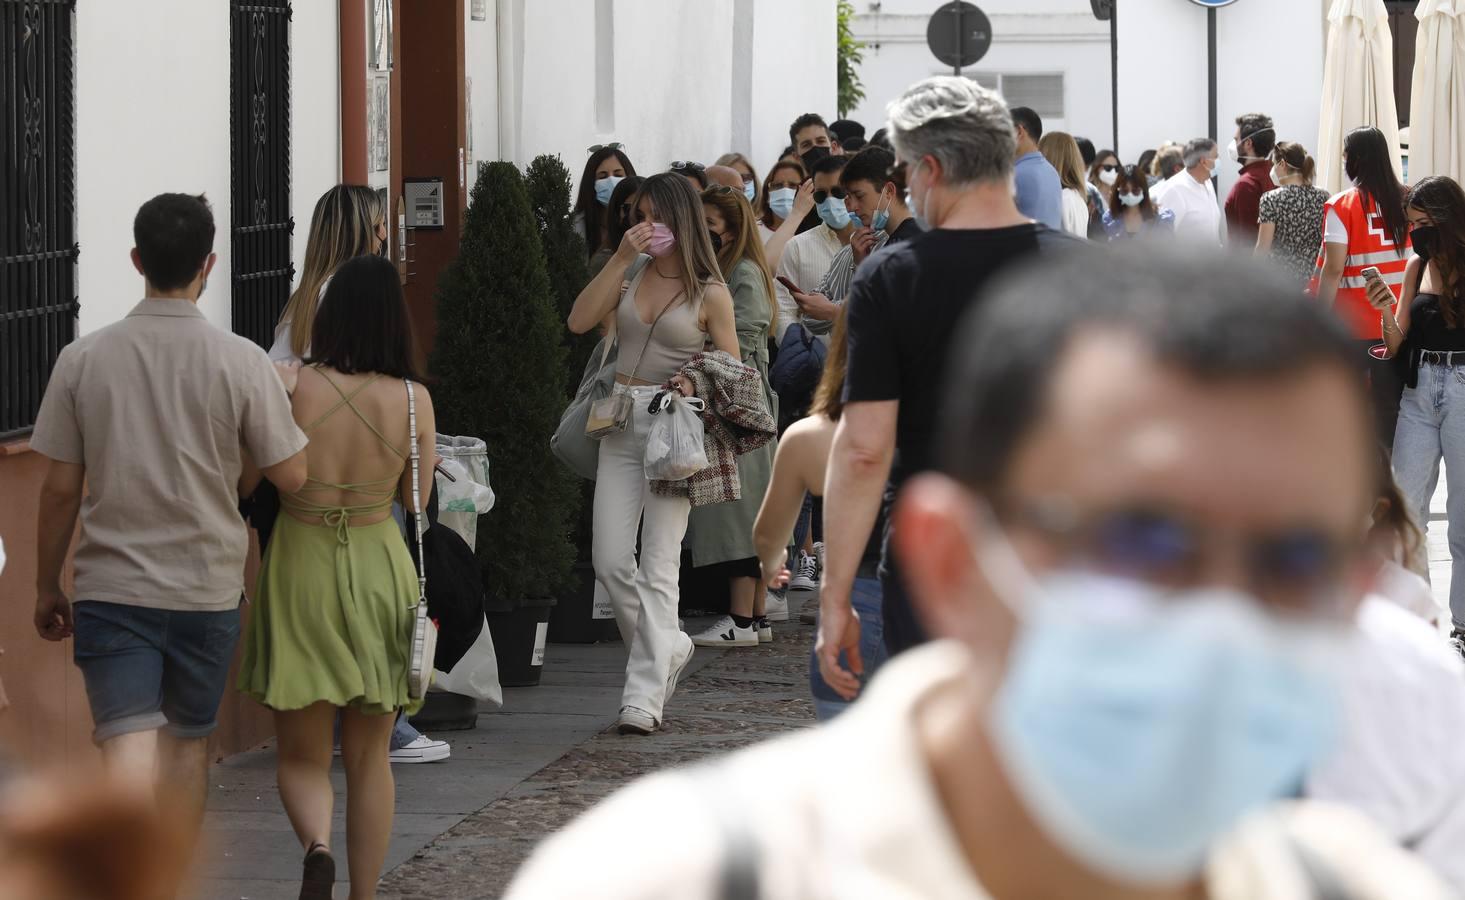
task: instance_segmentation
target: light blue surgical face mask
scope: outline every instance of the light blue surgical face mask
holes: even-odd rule
[[[822,222],[832,229],[841,230],[850,224],[851,217],[843,199],[830,196],[817,206],[818,215]]]
[[[797,191],[792,188],[785,187],[772,190],[768,194],[767,199],[768,207],[780,220],[787,219],[792,211]]]
[[[849,222],[857,229],[864,228],[864,223],[862,219],[859,215],[852,213],[848,213]]]
[[[907,176],[907,187],[905,191],[905,202],[912,215],[913,220],[922,231],[927,231],[931,230],[931,224],[924,214],[923,204],[917,204],[910,186],[914,182],[914,177],[924,163],[922,159],[915,166],[911,167]]]
[[[610,202],[612,194],[615,188],[624,178],[617,176],[607,176],[607,177],[596,180],[594,184],[597,201],[603,206],[608,206]]]
[[[889,222],[890,212],[889,206],[893,200],[893,196],[889,199],[882,190],[880,199],[877,203],[877,207],[872,216],[871,225],[872,229],[876,231],[884,231]]]
[[[1319,626],[1283,625],[1246,596],[1218,589],[1168,593],[1143,584],[1099,575],[1068,572],[1032,580],[1005,539],[997,539],[983,557],[985,570],[1022,622],[988,720],[988,731],[1013,788],[1047,835],[1091,867],[1121,881],[1150,884],[1177,883],[1200,872],[1212,844],[1246,813],[1297,793],[1306,774],[1331,748],[1339,714],[1331,661],[1345,643],[1347,631]],[[997,578],[1002,568],[1021,576]]]
[[[749,181],[750,182],[744,182],[744,193],[747,200],[751,203],[755,200],[756,194],[756,189],[754,183]]]

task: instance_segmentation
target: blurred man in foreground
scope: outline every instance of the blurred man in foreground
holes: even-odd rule
[[[1333,743],[1339,709],[1332,678],[1366,580],[1363,525],[1374,499],[1372,431],[1349,334],[1320,308],[1241,262],[1126,256],[1096,270],[1085,259],[1053,260],[1005,281],[964,325],[952,365],[939,470],[910,481],[897,508],[894,534],[918,611],[935,641],[890,661],[860,702],[832,726],[755,747],[710,767],[655,775],[607,802],[540,849],[509,893],[514,900],[594,895],[601,898],[1110,898],[1246,900],[1321,896],[1434,898],[1446,892],[1423,866],[1350,812],[1307,803],[1271,805],[1296,794],[1306,771]],[[778,790],[750,794],[738,788],[784,770],[801,774]]]

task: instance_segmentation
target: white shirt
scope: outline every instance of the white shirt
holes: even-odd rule
[[[776,274],[787,278],[803,291],[814,291],[823,279],[835,257],[844,246],[836,232],[821,223],[818,227],[796,236],[786,245]],[[801,309],[788,290],[782,283],[774,280],[779,313],[780,330],[778,338],[780,344],[787,328],[800,319]]]
[[[1329,761],[1308,777],[1308,796],[1346,804],[1364,813],[1392,838],[1411,847],[1459,892],[1465,889],[1465,756],[1465,663],[1440,633],[1417,616],[1375,594],[1364,601],[1358,615],[1359,639],[1342,674],[1345,724],[1341,744]]]
[[[1087,239],[1089,220],[1089,212],[1086,194],[1070,188],[1065,188],[1062,192],[1062,225],[1063,231]]]
[[[1222,243],[1224,232],[1224,219],[1213,184],[1209,179],[1198,183],[1186,170],[1182,170],[1163,183],[1151,196],[1154,203],[1161,207],[1170,209],[1175,216],[1174,231],[1178,237],[1215,245]]]
[[[267,354],[272,362],[295,363],[302,363],[301,357],[295,355],[291,344],[292,328],[290,322],[282,320],[277,327],[276,338]],[[318,300],[317,315],[319,312],[319,305],[323,301],[332,276],[327,277],[322,283],[318,293]],[[307,345],[306,351],[308,356],[309,345]]]
[[[916,735],[915,710],[938,691],[957,689],[959,679],[972,679],[974,668],[963,646],[939,641],[907,652],[887,663],[859,701],[836,721],[744,750],[703,769],[669,771],[647,777],[605,801],[537,848],[505,895],[508,900],[560,900],[592,896],[600,900],[721,900],[724,852],[733,829],[750,831],[761,900],[992,900],[958,844]],[[1355,815],[1306,802],[1293,812],[1265,816],[1270,831],[1258,837],[1249,826],[1218,843],[1205,877],[1211,900],[1290,900],[1303,895],[1283,893],[1276,886],[1297,884],[1276,868],[1287,865],[1287,843],[1272,832],[1294,835],[1293,815],[1307,817],[1311,832],[1302,839],[1325,857],[1351,889],[1359,886],[1353,869],[1368,869],[1386,889],[1351,893],[1353,900],[1444,898],[1428,874]],[[799,774],[779,780],[777,790],[751,790],[774,772]]]

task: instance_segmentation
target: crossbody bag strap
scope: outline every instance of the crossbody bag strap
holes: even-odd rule
[[[417,570],[419,590],[418,604],[425,602],[425,560],[423,552],[423,527],[422,522],[424,510],[421,500],[420,481],[420,454],[418,438],[414,385],[411,379],[404,379],[407,390],[408,400],[412,494],[417,552]]]

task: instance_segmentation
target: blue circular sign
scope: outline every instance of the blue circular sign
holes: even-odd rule
[[[1218,8],[1234,4],[1238,0],[1190,0],[1196,5],[1208,8]]]

